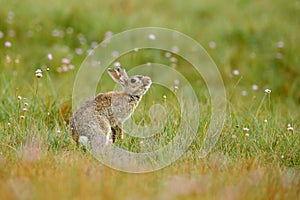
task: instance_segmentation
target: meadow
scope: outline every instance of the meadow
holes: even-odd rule
[[[176,0],[154,1],[122,0],[102,1],[56,0],[50,1],[34,0],[0,0],[0,177],[0,199],[300,199],[300,58],[300,1],[268,0],[199,1],[195,0],[184,1]],[[169,166],[154,172],[138,174],[132,174],[114,170],[100,163],[90,154],[77,146],[72,140],[69,128],[69,118],[72,113],[72,94],[75,78],[81,64],[89,52],[107,36],[138,27],[162,27],[177,30],[191,37],[204,47],[216,64],[222,76],[226,92],[226,119],[220,136],[215,146],[206,157],[200,158],[199,152],[207,126],[210,122],[210,96],[200,75],[196,75],[191,66],[180,57],[170,60],[163,51],[147,50],[124,56],[118,60],[128,69],[132,67],[150,62],[161,62],[181,72],[191,82],[199,101],[200,119],[197,139],[191,144],[185,155]],[[176,94],[152,88],[145,97],[134,116],[137,121],[144,120],[146,124],[149,117],[144,114],[144,108],[153,103],[167,104],[167,112],[173,113],[173,100]],[[165,126],[164,131],[153,139],[166,144],[176,133],[174,123],[176,112]],[[140,150],[139,139],[125,137],[118,145],[136,152]],[[113,87],[113,83],[106,74],[96,91],[107,91]]]

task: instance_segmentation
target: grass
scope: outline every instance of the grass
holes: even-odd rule
[[[85,2],[79,1],[0,1],[0,129],[0,199],[174,199],[298,199],[300,195],[300,177],[299,173],[300,157],[300,117],[299,113],[300,101],[300,80],[299,43],[300,1],[292,0],[288,4],[284,0],[271,1],[267,0],[259,1],[236,0],[231,2],[209,1],[161,1],[155,0],[148,3],[136,0],[92,1]],[[200,116],[198,136],[184,156],[169,166],[156,172],[143,174],[128,174],[111,169],[101,164],[88,153],[76,147],[71,138],[68,126],[68,120],[72,112],[72,89],[77,70],[94,42],[100,42],[108,30],[117,33],[128,29],[145,26],[158,26],[175,29],[188,35],[202,44],[217,64],[225,84],[227,99],[226,121],[220,137],[214,149],[204,159],[198,156],[205,132],[210,122],[210,111],[209,94],[201,77],[195,74],[191,66],[179,58],[175,69],[185,75],[191,82],[200,103]],[[174,122],[178,119],[178,113],[172,108],[178,106],[173,94],[163,88],[153,87],[140,104],[134,116],[135,122],[150,121],[144,110],[155,103],[166,105],[168,116],[164,130],[153,139],[164,144],[176,135]],[[159,51],[147,50],[124,56],[119,60],[128,67],[155,61],[171,65],[164,52]],[[139,153],[139,139],[126,137],[124,141],[117,144]],[[99,86],[98,91],[106,91],[112,88],[113,83],[106,74]],[[43,77],[38,79],[34,75],[37,68],[42,68]],[[273,90],[269,95],[263,91],[267,88]],[[62,60],[67,58],[71,64],[64,64]],[[4,46],[5,42],[11,42],[11,47]],[[252,90],[253,85],[257,85],[259,90]],[[53,56],[52,61],[47,58],[48,54]],[[293,130],[287,130],[289,123]],[[238,74],[234,75],[233,70],[238,70]]]

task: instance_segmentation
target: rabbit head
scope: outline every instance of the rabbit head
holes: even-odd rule
[[[109,74],[115,82],[119,83],[122,87],[124,92],[129,95],[132,96],[141,96],[145,94],[150,87],[152,83],[150,77],[141,75],[137,75],[129,77],[128,76],[125,70],[125,69],[118,67],[119,68],[113,69],[109,68],[108,71]]]

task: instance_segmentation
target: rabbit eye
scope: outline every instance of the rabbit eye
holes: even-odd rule
[[[131,79],[130,81],[131,83],[135,83],[136,81],[136,79]]]

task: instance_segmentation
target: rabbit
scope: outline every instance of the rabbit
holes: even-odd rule
[[[124,68],[118,67],[113,69],[109,67],[108,73],[115,82],[121,85],[123,90],[118,92],[116,91],[112,91],[104,93],[100,93],[95,96],[89,98],[75,111],[70,119],[70,127],[73,140],[79,145],[87,146],[87,144],[93,140],[93,137],[100,134],[104,134],[105,138],[105,146],[110,142],[115,143],[117,137],[123,140],[124,132],[122,128],[123,124],[132,114],[144,95],[148,90],[152,83],[151,77],[140,75],[130,76],[129,78]],[[109,138],[112,134],[112,139]]]

